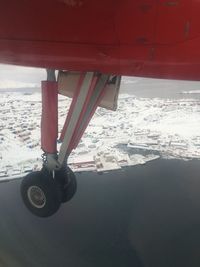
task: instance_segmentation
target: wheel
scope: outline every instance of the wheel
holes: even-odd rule
[[[42,170],[42,171],[33,172],[28,174],[23,180],[21,184],[21,194],[23,201],[25,205],[29,210],[31,212],[35,215],[41,217],[48,217],[54,214],[59,208],[61,204],[61,200],[62,194],[60,188],[60,187],[57,182],[51,175],[51,174],[46,171]]]
[[[60,184],[61,185],[62,197],[61,199],[62,203],[65,203],[71,200],[75,194],[77,190],[77,183],[75,175],[72,170],[68,167],[67,167],[63,170],[57,171],[55,174],[55,178]]]
[[[63,203],[67,202],[71,200],[75,194],[77,190],[77,184],[76,177],[72,170],[69,167],[67,170],[67,174],[68,180],[63,189],[62,196],[62,201]]]

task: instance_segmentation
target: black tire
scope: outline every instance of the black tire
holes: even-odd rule
[[[71,200],[75,194],[77,190],[77,184],[76,177],[73,171],[68,167],[64,170],[57,171],[56,173],[55,173],[57,181],[60,183],[61,187],[62,195],[61,199],[62,203],[65,203]]]
[[[33,172],[28,174],[23,180],[21,184],[21,194],[23,201],[25,205],[28,209],[31,212],[35,215],[41,217],[48,217],[56,213],[59,208],[61,204],[61,199],[62,195],[61,192],[60,187],[56,181],[56,180],[52,178],[51,174],[46,171],[42,170],[42,171]]]

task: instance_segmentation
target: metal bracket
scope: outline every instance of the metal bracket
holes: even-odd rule
[[[46,69],[47,75],[47,81],[56,81],[56,79],[55,70],[53,69]]]
[[[57,157],[58,159],[57,154],[46,154],[46,160],[44,164],[45,167],[50,171],[52,171],[59,170],[61,167],[57,159]]]

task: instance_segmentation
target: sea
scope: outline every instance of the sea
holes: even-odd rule
[[[0,266],[5,267],[9,266],[22,267],[53,267],[58,266],[63,267],[67,266],[78,267],[134,267],[200,267],[200,261],[200,211],[200,165],[198,161],[164,160],[160,159],[141,166],[129,167],[100,175],[96,173],[88,172],[77,174],[78,191],[70,202],[63,204],[59,210],[54,216],[45,219],[36,217],[29,212],[21,201],[20,188],[21,179],[10,182],[0,184]]]
[[[120,90],[120,94],[128,94],[143,98],[150,98],[173,99],[192,99],[190,98],[200,99],[200,81],[183,81],[177,80],[155,79],[146,78],[132,77],[123,77],[122,80]],[[40,93],[41,91],[40,87],[33,87],[26,88],[28,87],[18,88],[0,88],[0,93],[13,93],[11,92],[26,94]]]
[[[172,99],[200,99],[200,82],[190,81],[171,80],[157,79],[142,78],[132,77],[123,77],[121,86],[120,91],[120,93],[124,93],[132,95],[135,95],[136,97],[147,98],[151,98]]]

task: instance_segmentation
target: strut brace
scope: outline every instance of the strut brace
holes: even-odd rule
[[[47,70],[48,78],[47,76],[48,81],[42,82],[42,109],[41,132],[41,146],[46,155],[44,165],[51,171],[59,170],[61,168],[67,163],[67,160],[72,150],[76,148],[89,123],[104,95],[107,83],[109,79],[109,75],[99,74],[88,72],[80,76],[80,78],[73,96],[71,104],[60,138],[62,142],[59,153],[57,153],[58,124],[58,85],[53,74],[50,70]]]

